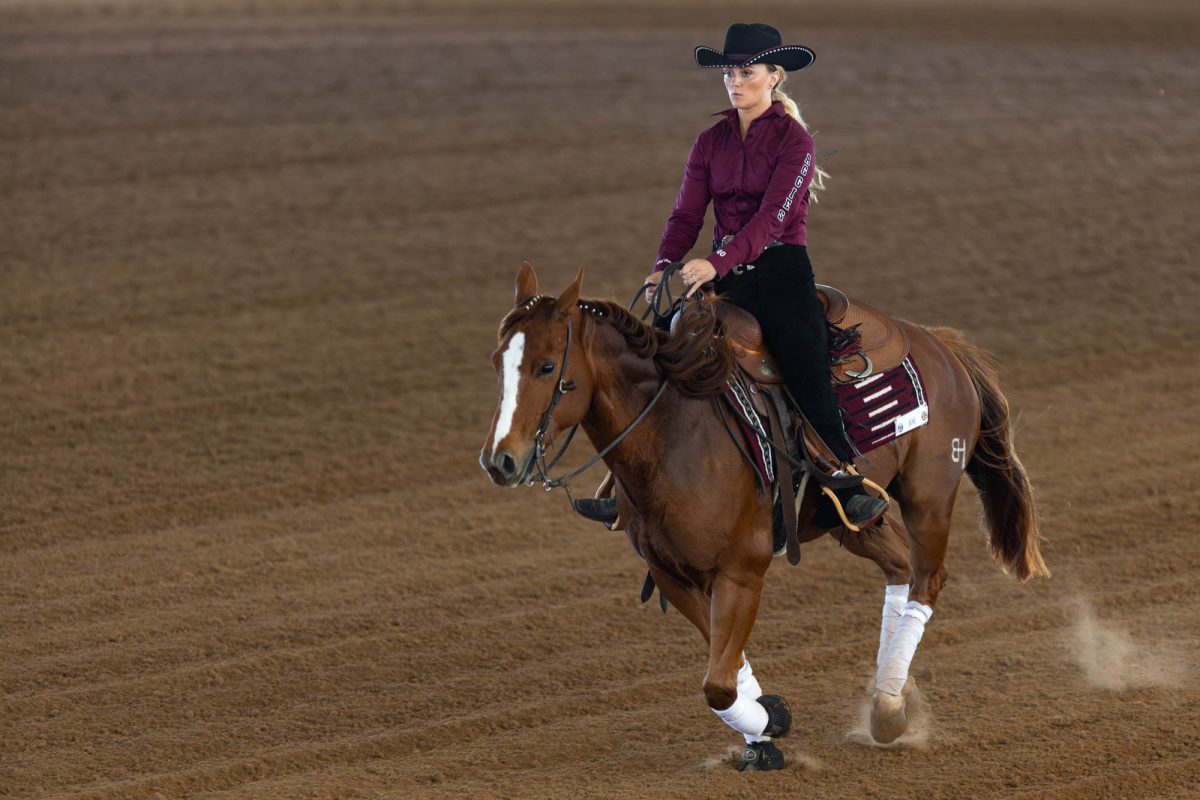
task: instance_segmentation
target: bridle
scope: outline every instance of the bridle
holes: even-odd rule
[[[566,372],[571,356],[571,339],[574,339],[575,328],[569,317],[566,321],[566,346],[563,350],[563,359],[558,366],[558,379],[554,385],[554,392],[533,438],[533,460],[529,465],[526,487],[539,482],[547,493],[562,487],[567,497],[571,497],[570,483],[607,455],[629,435],[642,421],[667,390],[667,379],[663,378],[658,390],[638,415],[602,450],[577,469],[568,474],[550,478],[550,472],[562,457],[580,427],[580,421],[573,425],[550,462],[546,462],[546,437],[554,411],[566,392],[575,391],[575,380],[566,380]],[[683,261],[676,261],[664,270],[646,312],[642,316],[643,320],[653,313],[655,321],[669,319],[685,301],[671,297],[671,276],[683,268]],[[650,284],[643,284],[629,304],[630,312]],[[659,311],[664,296],[667,304],[666,311]],[[586,308],[581,301],[580,308]]]
[[[556,488],[563,488],[570,498],[569,482],[590,468],[620,443],[642,422],[664,393],[668,383],[665,376],[653,397],[640,413],[605,447],[574,471],[556,478],[549,477],[549,473],[565,453],[581,423],[573,425],[562,444],[549,462],[546,461],[547,449],[545,440],[553,413],[564,394],[577,389],[575,381],[567,381],[564,377],[568,368],[573,334],[573,322],[567,318],[567,338],[553,395],[547,409],[543,414],[534,437],[535,450],[531,466],[534,471],[526,480],[527,486],[539,481],[545,491],[549,492]]]
[[[564,455],[581,423],[573,425],[557,451],[547,463],[546,457],[548,448],[545,440],[554,411],[565,394],[576,389],[576,383],[565,379],[569,363],[574,325],[568,316],[567,323],[567,337],[552,398],[540,421],[534,437],[534,453],[525,482],[528,486],[539,482],[547,493],[561,487],[571,497],[569,482],[589,469],[617,446],[643,421],[665,392],[669,381],[664,377],[653,397],[638,415],[607,445],[578,468],[567,474],[552,479],[548,474]],[[683,298],[673,299],[669,286],[670,278],[683,267],[683,262],[674,262],[665,269],[643,319],[653,313],[656,322],[669,318],[684,302]],[[632,310],[638,299],[650,284],[644,284],[627,307]],[[661,302],[665,297],[667,310],[660,312]],[[577,302],[580,308],[588,309],[582,302]]]

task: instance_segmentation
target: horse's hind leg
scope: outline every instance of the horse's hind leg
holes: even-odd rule
[[[856,555],[872,560],[884,574],[885,582],[879,641],[876,664],[878,669],[882,666],[898,623],[902,615],[908,598],[910,577],[912,570],[910,565],[908,535],[900,521],[895,516],[888,514],[880,526],[859,534],[842,532],[838,534],[843,547]]]
[[[932,613],[946,576],[944,564],[951,521],[951,514],[957,492],[957,487],[939,497],[914,496],[903,508],[903,516],[911,538],[910,555],[913,572],[908,598],[885,657],[880,664],[876,682],[877,690],[892,695],[899,695],[905,686],[911,661]]]
[[[923,484],[916,475],[905,476],[903,515],[910,537],[910,556],[913,572],[908,598],[887,648],[886,655],[880,660],[876,676],[876,689],[872,701],[871,725],[873,738],[884,743],[892,741],[907,729],[907,697],[912,690],[909,669],[946,576],[944,562],[950,527],[950,519],[957,491],[956,483],[948,492],[921,491],[921,486],[939,486],[927,476]]]

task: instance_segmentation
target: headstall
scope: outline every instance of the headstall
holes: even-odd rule
[[[598,462],[624,439],[642,422],[664,393],[668,383],[665,376],[653,397],[641,412],[606,446],[580,467],[568,474],[553,478],[549,477],[549,471],[556,465],[568,448],[580,424],[573,425],[562,444],[549,462],[546,461],[547,449],[545,440],[554,411],[564,394],[576,389],[576,383],[565,379],[569,363],[573,330],[572,320],[567,319],[567,338],[553,395],[548,407],[542,417],[534,437],[535,449],[532,465],[534,471],[526,480],[527,486],[539,482],[547,493],[556,488],[563,488],[570,497],[569,482]]]

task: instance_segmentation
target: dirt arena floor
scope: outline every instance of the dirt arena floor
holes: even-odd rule
[[[1200,12],[1185,2],[819,3],[785,9],[665,0],[574,8],[527,0],[505,11],[479,3],[0,0],[0,797],[61,798],[1194,798],[1200,797],[1200,440],[1200,226]],[[583,266],[586,294],[627,300],[651,263],[691,140],[726,103],[718,76],[690,65],[693,44],[719,44],[730,20],[768,18],[819,56],[793,83],[832,179],[809,224],[817,276],[909,320],[955,326],[996,354],[1020,424],[1018,443],[1039,495],[1051,579],[1018,586],[987,558],[974,489],[963,489],[948,559],[950,578],[913,666],[925,698],[912,732],[888,749],[869,745],[862,719],[878,633],[882,577],[828,539],[806,546],[801,566],[773,565],[749,653],[767,691],[786,695],[797,715],[785,772],[744,776],[732,768],[738,738],[708,711],[699,690],[706,648],[681,616],[637,603],[643,568],[623,538],[571,515],[564,495],[494,488],[476,463],[497,399],[489,356],[523,258],[555,293]]]

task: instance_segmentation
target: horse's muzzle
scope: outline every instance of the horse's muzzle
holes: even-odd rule
[[[512,487],[521,483],[526,477],[532,462],[533,447],[522,457],[516,456],[506,449],[500,448],[493,453],[489,455],[485,448],[480,454],[480,462],[481,466],[496,485]]]

